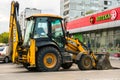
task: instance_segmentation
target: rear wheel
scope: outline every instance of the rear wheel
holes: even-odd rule
[[[82,55],[79,61],[78,62],[78,66],[80,70],[89,70],[93,68],[92,63],[92,59],[90,55]]]
[[[72,63],[65,63],[60,66],[64,69],[69,69],[72,65]]]
[[[9,62],[9,58],[7,57],[5,57],[4,62],[7,63]]]
[[[48,71],[56,71],[60,68],[61,64],[61,56],[59,52],[56,48],[52,47],[45,47],[41,49],[40,49],[37,55],[36,66],[37,64],[37,70],[40,71],[45,71],[43,72]]]

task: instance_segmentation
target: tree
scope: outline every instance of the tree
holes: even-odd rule
[[[1,33],[0,36],[0,43],[8,43],[8,41],[9,33],[7,32],[3,32],[5,33]]]

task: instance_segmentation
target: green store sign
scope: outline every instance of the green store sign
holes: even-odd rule
[[[111,15],[109,14],[105,14],[107,15],[98,16],[96,19],[96,21],[100,21],[110,19],[111,17]]]

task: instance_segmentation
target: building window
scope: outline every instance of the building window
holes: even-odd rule
[[[67,5],[64,5],[64,9],[65,9],[69,8],[69,4],[65,4]]]
[[[108,5],[108,1],[104,1],[104,5]]]
[[[120,3],[120,0],[117,0],[118,3]]]
[[[108,5],[112,5],[112,2],[110,1],[109,0]]]
[[[81,12],[81,16],[84,16],[84,12]]]
[[[69,14],[69,10],[65,11],[64,11],[63,15],[65,16]]]
[[[64,0],[64,2],[67,2],[69,0]]]
[[[112,5],[112,2],[110,1],[104,1],[104,5]]]
[[[104,9],[107,9],[107,7],[104,7]]]

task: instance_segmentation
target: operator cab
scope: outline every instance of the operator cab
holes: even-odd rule
[[[29,46],[30,44],[30,40],[31,38],[36,40],[37,44],[43,44],[42,42],[42,40],[45,44],[49,42],[50,43],[52,42],[58,46],[62,48],[63,47],[65,46],[65,34],[64,32],[62,20],[64,20],[59,16],[54,15],[42,14],[38,14],[40,15],[35,15],[28,18],[27,19],[27,24],[24,40],[23,45],[25,46]]]

